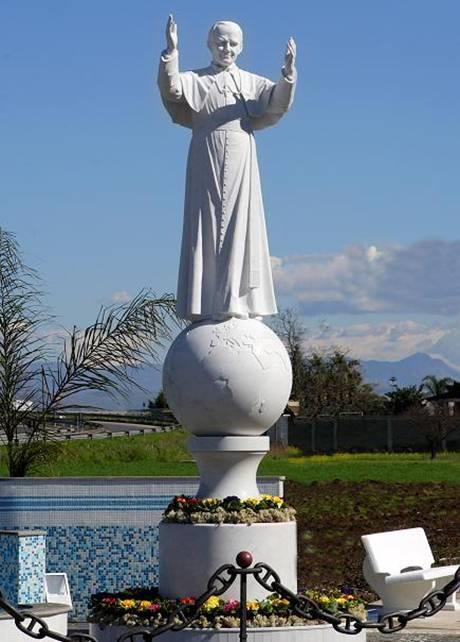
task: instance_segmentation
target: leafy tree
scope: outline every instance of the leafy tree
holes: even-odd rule
[[[151,399],[149,402],[149,409],[165,409],[169,408],[166,397],[162,389],[157,395],[153,401]]]
[[[50,452],[48,439],[53,436],[47,425],[47,419],[54,411],[77,406],[71,402],[72,395],[85,390],[98,390],[113,395],[126,394],[130,386],[136,385],[131,371],[149,359],[156,359],[159,346],[170,337],[169,326],[175,322],[174,301],[170,294],[155,298],[150,292],[143,290],[131,302],[118,306],[102,307],[94,323],[82,331],[75,327],[67,333],[62,350],[52,365],[48,337],[43,333],[50,318],[46,311],[36,272],[24,264],[15,235],[0,228],[0,434],[5,444],[8,469],[11,476],[24,476],[31,472]]]
[[[447,404],[439,403],[430,401],[429,403],[414,405],[407,411],[406,415],[411,422],[424,434],[430,454],[431,459],[435,459],[438,453],[442,448],[443,443],[446,438],[460,426],[460,417],[450,414],[450,410]]]
[[[405,386],[401,387],[396,384],[395,378],[393,381],[393,389],[385,394],[386,402],[386,410],[389,414],[396,415],[404,413],[408,411],[412,408],[420,405],[423,399],[422,387],[418,386]]]
[[[361,412],[365,413],[378,412],[381,407],[381,399],[374,391],[372,386],[364,382],[359,360],[351,358],[345,352],[338,348],[334,348],[330,353],[314,351],[306,356],[304,366],[305,372],[303,382],[302,406],[305,411],[309,416],[316,417],[321,414],[336,416],[344,412]]]
[[[299,401],[301,400],[304,382],[305,368],[305,357],[302,344],[306,333],[306,329],[299,317],[298,313],[292,308],[288,308],[283,311],[282,309],[272,322],[272,328],[282,340],[285,346],[291,361],[293,380],[290,398]]]

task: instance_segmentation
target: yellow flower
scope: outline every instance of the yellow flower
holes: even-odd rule
[[[319,602],[323,604],[325,604],[329,603],[329,599],[328,597],[323,595],[319,597]]]
[[[152,602],[145,600],[141,600],[139,604],[139,607],[142,609],[147,609],[151,606]]]
[[[206,611],[209,611],[219,607],[220,603],[220,599],[219,598],[215,596],[210,596],[207,601],[204,603],[202,608]]]
[[[268,500],[272,501],[279,509],[284,504],[284,500],[278,496],[271,495],[267,494],[262,494],[260,498]]]
[[[258,611],[259,609],[259,603],[255,601],[248,601],[246,604],[247,610],[252,611]]]
[[[340,598],[337,598],[336,603],[340,605],[344,605],[346,602],[347,601],[346,598],[342,597],[338,597]]]
[[[124,609],[127,609],[134,608],[136,604],[136,601],[133,599],[126,599],[120,601],[120,607]]]

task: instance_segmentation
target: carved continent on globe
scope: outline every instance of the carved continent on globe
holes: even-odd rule
[[[292,373],[290,361],[284,345],[272,330],[259,320],[231,318],[223,321],[206,320],[189,326],[178,335],[167,354],[163,370],[163,388],[169,405],[181,424],[195,435],[257,436],[263,434],[281,415],[289,398],[292,382]]]

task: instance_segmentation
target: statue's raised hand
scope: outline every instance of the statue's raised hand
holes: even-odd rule
[[[284,73],[286,77],[292,78],[295,73],[296,49],[296,44],[293,38],[291,36],[287,43],[285,54],[284,63]]]
[[[166,41],[167,45],[166,50],[169,55],[177,50],[178,42],[177,24],[175,22],[172,14],[170,14],[167,21],[166,30]]]

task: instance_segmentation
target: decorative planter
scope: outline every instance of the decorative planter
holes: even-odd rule
[[[297,551],[296,522],[243,524],[188,524],[160,523],[160,540],[159,591],[164,597],[173,598],[189,596],[197,597],[206,590],[208,580],[217,569],[224,564],[232,563],[240,551],[246,550],[252,552],[254,563],[265,562],[277,572],[283,584],[293,591],[297,591]],[[248,599],[263,599],[268,593],[253,577],[249,577],[247,591]],[[239,599],[239,582],[237,578],[231,588],[221,596],[227,599]]]
[[[337,632],[328,624],[300,627],[252,628],[247,629],[248,642],[344,642],[344,635]],[[187,629],[179,632],[167,632],[156,638],[161,642],[239,642],[239,629]],[[134,631],[134,627],[112,626],[107,626],[95,624],[90,624],[90,633],[100,642],[117,642],[119,637],[129,630]],[[366,633],[363,631],[353,637],[354,642],[366,642]]]

